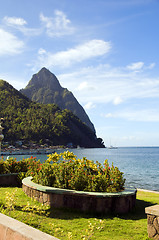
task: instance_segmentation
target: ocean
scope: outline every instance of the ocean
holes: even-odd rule
[[[125,186],[132,186],[136,188],[140,188],[150,190],[159,191],[159,147],[120,147],[116,149],[101,148],[89,149],[72,149],[68,150],[74,152],[78,158],[87,157],[87,159],[97,161],[103,163],[106,158],[111,166],[112,163],[120,169],[124,174],[124,178],[126,179]],[[47,159],[47,155],[41,155],[34,155],[42,162]],[[18,159],[26,158],[31,155],[14,155]],[[67,150],[57,150],[58,154],[59,153]]]

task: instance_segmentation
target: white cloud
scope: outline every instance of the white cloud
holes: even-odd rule
[[[133,63],[127,66],[128,69],[135,71],[141,70],[143,68],[144,64],[143,62],[135,62],[137,63]]]
[[[89,83],[85,81],[83,82],[82,82],[78,85],[77,90],[78,91],[83,91],[94,90],[94,87],[88,84]]]
[[[42,28],[29,28],[24,25],[27,25],[27,21],[25,19],[16,17],[10,17],[6,16],[3,18],[3,22],[5,27],[7,26],[11,28],[13,28],[23,33],[24,35],[29,36],[36,36],[41,34],[42,32]]]
[[[120,96],[116,96],[118,97],[115,97],[113,103],[115,104],[113,105],[117,105],[123,102],[123,101]]]
[[[77,90],[79,90],[80,91],[88,88],[88,84],[85,80],[85,82],[80,83],[78,87],[77,86]]]
[[[158,109],[141,109],[139,110],[134,111],[136,110],[134,110],[120,113],[119,117],[125,118],[132,121],[136,121],[149,122],[159,122],[159,116]]]
[[[5,16],[3,19],[3,22],[8,25],[13,26],[22,26],[28,23],[22,18],[12,17]]]
[[[41,55],[46,54],[46,50],[42,48],[41,47],[38,51],[38,54]]]
[[[155,63],[151,63],[148,67],[148,69],[153,69],[154,68],[156,64]]]
[[[120,104],[132,99],[136,99],[159,98],[159,78],[147,77],[146,72],[148,69],[142,73],[138,72],[136,73],[127,71],[127,68],[113,68],[108,65],[100,65],[96,67],[91,67],[79,69],[78,71],[60,75],[58,77],[60,81],[64,86],[69,88],[83,104],[90,102],[94,102],[95,104],[100,103],[105,103]]]
[[[40,15],[40,20],[45,28],[48,35],[48,36],[53,37],[60,37],[65,35],[69,35],[73,33],[75,29],[72,27],[71,22],[62,11],[55,10],[57,11],[54,12],[54,16],[53,18],[44,16],[44,15],[42,12]],[[24,26],[28,23],[23,18],[15,17],[11,17],[5,16],[3,19],[3,23],[8,26],[11,27],[13,27],[20,31],[25,35],[30,36],[40,35],[43,31],[42,25],[40,28],[28,28]]]
[[[40,36],[38,35],[42,34],[42,29],[40,28],[27,28],[23,26],[21,27],[19,27],[18,30],[24,34],[26,36],[32,36],[30,37],[36,36]]]
[[[0,56],[5,55],[11,55],[18,54],[22,52],[24,48],[24,44],[23,41],[19,40],[17,37],[10,33],[2,29],[0,29]]]
[[[116,112],[110,113],[103,115],[106,118],[119,118],[124,119],[129,121],[144,122],[159,122],[159,116],[158,109],[145,109],[135,110],[128,108],[130,109],[124,109],[120,111]]]
[[[52,53],[48,53],[44,56],[40,56],[38,62],[40,61],[40,65],[42,66],[51,67],[55,66],[64,67],[69,67],[69,66],[74,64],[75,63],[81,62],[85,60],[87,60],[94,57],[101,56],[109,52],[111,48],[111,44],[110,42],[106,42],[102,40],[96,40],[96,39],[87,42],[83,44],[79,45],[74,48],[70,49],[66,51],[62,51],[54,54]]]
[[[69,35],[73,33],[75,29],[74,28],[71,24],[71,22],[67,17],[62,11],[56,10],[54,13],[54,17],[46,17],[42,12],[40,15],[40,19],[41,21],[44,25],[46,29],[47,34],[51,37],[60,37],[65,35]]]
[[[108,113],[104,115],[105,118],[112,118],[113,116],[113,114],[112,113]],[[103,114],[101,115],[103,116]]]
[[[87,102],[89,103],[85,104],[84,108],[87,110],[94,108],[95,108],[95,104],[92,102]]]

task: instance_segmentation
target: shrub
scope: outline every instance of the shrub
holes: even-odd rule
[[[72,152],[67,151],[59,154],[55,153],[48,156],[50,157],[42,164],[36,162],[30,166],[29,172],[32,177],[34,182],[42,185],[60,188],[76,190],[84,191],[107,192],[118,192],[123,190],[124,188],[125,179],[123,177],[123,173],[119,171],[119,169],[112,164],[111,168],[108,162],[106,159],[103,165],[97,161],[95,162],[84,157],[82,159],[78,159]]]
[[[16,173],[25,172],[29,171],[30,168],[33,168],[34,162],[36,161],[37,166],[39,165],[39,161],[36,160],[37,159],[32,157],[25,159],[23,158],[22,160],[18,161],[13,157],[9,157],[8,159],[4,160],[3,157],[0,160],[0,174],[12,173]]]

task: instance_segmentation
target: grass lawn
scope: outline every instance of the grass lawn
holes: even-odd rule
[[[136,207],[131,213],[122,215],[97,215],[80,213],[76,211],[60,210],[52,208],[45,209],[41,204],[32,200],[24,194],[21,188],[0,188],[0,211],[5,214],[16,219],[41,230],[42,231],[52,235],[62,240],[63,239],[67,240],[68,239],[93,239],[106,240],[137,239],[139,240],[144,239],[148,239],[147,228],[147,221],[145,211],[145,207],[150,206],[155,204],[159,204],[159,194],[155,193],[146,192],[140,191],[137,192],[137,196]],[[11,208],[14,206],[14,209]]]

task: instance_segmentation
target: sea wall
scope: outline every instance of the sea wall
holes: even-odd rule
[[[108,193],[90,192],[86,192],[55,188],[44,186],[36,184],[31,181],[31,176],[22,180],[22,187],[24,192],[30,197],[35,199],[41,203],[52,206],[58,208],[66,208],[78,210],[85,212],[110,213],[108,212],[121,213],[126,213],[132,210],[135,205],[136,199],[136,189],[132,188],[126,189],[124,191],[116,193]]]

